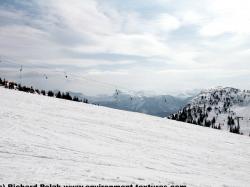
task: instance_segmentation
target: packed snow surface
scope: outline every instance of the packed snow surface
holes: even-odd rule
[[[31,94],[0,88],[0,179],[1,183],[21,183],[25,184],[40,183],[83,184],[161,184],[169,185],[174,184],[185,184],[189,187],[196,186],[237,186],[248,187],[250,183],[250,137],[238,135],[226,132],[183,123],[137,113],[123,111],[102,107]]]

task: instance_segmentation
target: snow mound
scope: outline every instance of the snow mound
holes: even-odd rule
[[[196,186],[250,186],[250,137],[242,136],[212,129],[189,125],[183,123],[132,112],[121,111],[113,109],[42,96],[0,88],[0,124],[1,128],[0,135],[0,180],[5,183],[21,183],[25,184],[40,183],[83,184],[161,184],[184,184],[189,187]]]

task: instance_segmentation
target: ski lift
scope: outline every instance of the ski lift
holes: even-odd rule
[[[22,64],[19,70],[20,72],[20,74],[23,70]]]
[[[68,78],[67,74],[68,73],[64,72],[64,75],[66,79]]]
[[[45,74],[44,73],[44,77],[47,81],[48,78],[49,77]]]
[[[19,70],[20,72],[20,84],[22,84],[22,73],[23,69],[22,64]]]
[[[114,98],[118,101],[119,90],[117,88],[115,91]]]
[[[115,93],[118,97],[119,93],[119,92],[116,88]]]

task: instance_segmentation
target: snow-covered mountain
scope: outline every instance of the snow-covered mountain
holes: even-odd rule
[[[216,88],[203,91],[191,100],[183,109],[168,117],[171,119],[195,124],[225,130],[246,135],[250,135],[250,90],[241,90],[229,87],[218,87]]]
[[[132,95],[133,94],[124,93],[120,91],[117,91],[117,92],[110,96],[106,95],[97,96],[93,97],[86,96],[79,93],[70,92],[71,95],[76,96],[80,98],[87,98],[91,104],[92,103],[99,105],[117,109],[142,113],[161,117],[165,117],[166,116],[176,112],[183,107],[190,101],[191,97],[176,97],[169,95],[164,95],[146,96],[142,94]]]
[[[89,184],[143,184],[184,185],[188,187],[209,186],[213,187],[220,186],[247,187],[250,183],[250,138],[222,131],[190,125],[175,121],[138,113],[117,110],[109,108],[76,102],[12,90],[0,88],[0,178],[3,183],[18,184]]]

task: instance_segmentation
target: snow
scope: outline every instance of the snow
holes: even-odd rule
[[[196,122],[200,116],[198,109],[200,108],[203,114],[207,114],[202,123],[204,126],[204,120],[210,120],[211,122],[214,117],[215,119],[215,123],[214,125],[218,127],[220,124],[221,130],[229,131],[230,127],[228,124],[228,117],[232,117],[235,124],[231,126],[238,126],[237,117],[241,117],[239,121],[240,131],[243,135],[250,136],[250,113],[249,115],[250,107],[250,90],[244,90],[244,91],[237,89],[229,87],[216,87],[208,90],[204,90],[190,101],[184,108],[190,108],[192,117]],[[209,107],[212,110],[208,110]]]
[[[83,184],[174,184],[178,185],[185,184],[189,187],[198,186],[238,186],[247,187],[250,183],[250,141],[249,137],[169,120],[137,113],[123,111],[102,107],[31,94],[0,88],[0,124],[1,128],[0,135],[0,179],[2,183],[21,183],[25,184],[40,183]]]

